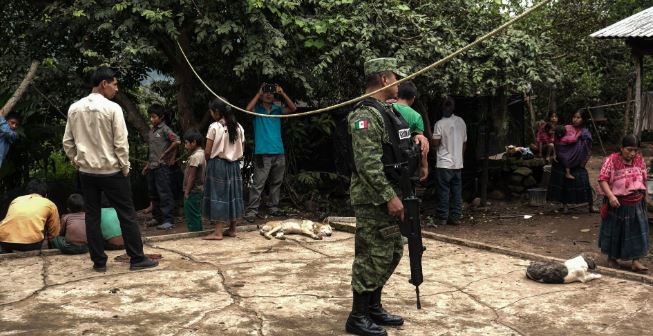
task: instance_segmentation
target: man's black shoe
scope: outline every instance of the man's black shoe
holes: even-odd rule
[[[460,219],[452,219],[450,218],[447,222],[448,225],[453,225],[453,226],[461,224],[460,223]]]
[[[146,257],[145,259],[141,261],[136,263],[132,263],[130,266],[130,270],[134,271],[135,270],[139,270],[156,267],[159,263]]]
[[[104,265],[98,265],[94,264],[92,269],[97,272],[106,272],[107,270],[106,264]]]
[[[358,293],[353,290],[353,305],[352,310],[346,322],[346,331],[353,334],[365,336],[387,336],[387,332],[381,327],[373,322],[368,315],[369,305],[371,293],[370,292]]]
[[[355,312],[351,312],[346,322],[346,331],[353,334],[357,335],[366,336],[387,336],[387,332],[383,328],[376,324],[366,315],[361,313]]]
[[[403,325],[404,321],[401,316],[391,314],[386,311],[382,306],[381,301],[381,297],[382,287],[381,287],[371,293],[369,311],[368,315],[375,323],[379,325],[398,326]]]

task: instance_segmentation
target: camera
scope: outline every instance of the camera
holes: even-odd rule
[[[277,84],[263,83],[263,86],[262,91],[265,93],[276,93],[277,89]]]

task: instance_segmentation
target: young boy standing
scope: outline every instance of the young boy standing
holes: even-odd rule
[[[189,130],[184,134],[185,146],[186,150],[191,154],[188,159],[185,167],[184,174],[183,188],[184,196],[184,211],[185,221],[190,232],[203,230],[202,219],[200,208],[203,195],[204,178],[206,162],[203,147],[203,136],[198,132],[194,130]]]
[[[180,142],[179,138],[164,122],[165,111],[162,105],[154,104],[148,110],[149,117],[152,127],[149,133],[149,137],[148,141],[149,147],[148,162],[143,169],[143,174],[147,173],[148,189],[149,195],[152,202],[154,220],[159,224],[156,229],[165,230],[169,230],[174,228],[174,222],[175,204],[174,195],[171,186],[171,165],[175,164],[176,150]]]

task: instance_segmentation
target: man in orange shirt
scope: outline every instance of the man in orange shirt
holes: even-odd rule
[[[47,198],[47,186],[44,181],[34,180],[27,184],[27,195],[18,197],[12,201],[9,208],[6,216],[0,223],[0,246],[4,252],[40,250],[43,240],[47,237],[49,241],[60,234],[60,226],[59,213],[55,204]]]

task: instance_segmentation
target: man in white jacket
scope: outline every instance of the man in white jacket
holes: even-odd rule
[[[133,203],[129,177],[130,168],[128,134],[122,110],[119,105],[111,101],[118,91],[118,84],[115,71],[107,67],[100,67],[90,76],[93,88],[91,93],[70,106],[63,141],[64,151],[74,166],[78,169],[85,203],[87,240],[91,258],[94,264],[93,269],[100,272],[106,271],[107,256],[104,252],[104,240],[100,229],[101,195],[103,193],[115,209],[118,215],[127,253],[130,257],[130,271],[158,266],[158,262],[151,260],[144,255],[140,231],[135,219],[136,215]]]

